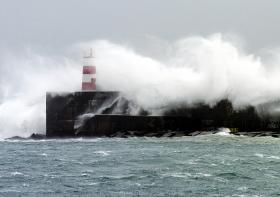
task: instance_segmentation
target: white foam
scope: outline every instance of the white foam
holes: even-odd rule
[[[220,128],[216,134],[216,135],[225,136],[230,136],[231,135],[230,131],[231,133],[230,129],[226,128]]]
[[[16,172],[12,172],[11,174],[12,176],[23,175],[23,173],[15,171]]]
[[[259,153],[255,153],[254,155],[260,158],[264,158],[264,154]]]
[[[279,156],[275,156],[271,155],[272,156],[269,156],[266,158],[273,159],[279,160],[280,158]]]
[[[109,156],[111,151],[96,151],[93,153],[99,154],[103,156]]]
[[[180,105],[191,105],[199,101],[200,102],[212,105],[221,99],[227,98],[232,101],[235,107],[242,107],[249,104],[255,105],[280,99],[280,66],[280,53],[277,49],[268,51],[271,56],[265,60],[260,56],[245,53],[235,41],[230,41],[228,37],[218,33],[207,37],[194,36],[181,39],[168,45],[168,54],[162,54],[166,58],[158,59],[140,54],[128,47],[102,40],[78,44],[71,49],[76,55],[80,53],[82,49],[94,48],[96,52],[97,86],[104,90],[115,90],[123,92],[125,96],[153,114],[158,114],[169,108]],[[60,57],[41,55],[30,51],[22,51],[21,55],[15,54],[1,55],[0,60],[0,138],[5,138],[16,136],[28,137],[33,132],[45,133],[45,91],[76,91],[81,89],[82,71],[81,58],[76,58],[72,55]],[[274,106],[272,110],[280,112],[280,106]],[[222,134],[228,135],[228,131]]]
[[[279,156],[270,155],[266,155],[259,153],[257,153],[254,155],[260,158],[274,159],[279,160],[280,158]]]
[[[244,186],[240,186],[242,187],[238,187],[237,190],[242,191],[247,191],[248,189],[248,187]]]

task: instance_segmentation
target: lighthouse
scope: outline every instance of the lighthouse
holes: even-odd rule
[[[82,86],[82,91],[95,91],[96,89],[96,68],[94,64],[94,58],[93,51],[94,50],[90,49],[89,54],[85,56],[84,57],[83,69]]]

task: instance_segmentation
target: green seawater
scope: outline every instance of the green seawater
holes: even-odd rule
[[[206,136],[173,138],[129,138],[125,139],[115,138],[79,139],[27,140],[4,140],[0,142],[0,196],[280,196],[280,139],[269,137],[261,137],[257,138],[213,135]]]

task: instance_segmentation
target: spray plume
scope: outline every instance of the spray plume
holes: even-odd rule
[[[92,47],[96,50],[97,86],[103,90],[114,90],[121,91],[127,97],[145,109],[155,113],[158,113],[178,105],[190,105],[200,102],[212,105],[224,98],[231,100],[236,108],[248,105],[256,105],[280,99],[280,80],[279,53],[273,51],[273,55],[264,62],[261,58],[251,54],[246,54],[233,42],[226,39],[219,33],[208,37],[190,37],[176,41],[168,46],[169,52],[164,61],[138,54],[130,48],[103,40],[77,44],[74,48],[77,53],[88,48]],[[76,59],[72,57],[63,57],[57,58],[42,56],[35,53],[29,53],[21,57],[9,56],[3,56],[0,65],[0,138],[9,137],[17,135],[26,137],[33,132],[45,132],[45,91],[79,91],[81,86],[81,59]]]

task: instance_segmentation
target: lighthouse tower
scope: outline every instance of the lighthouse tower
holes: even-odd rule
[[[85,56],[84,57],[83,71],[82,86],[82,91],[95,91],[96,89],[96,68],[94,64],[94,60],[93,51],[94,50],[90,49],[89,54]]]

